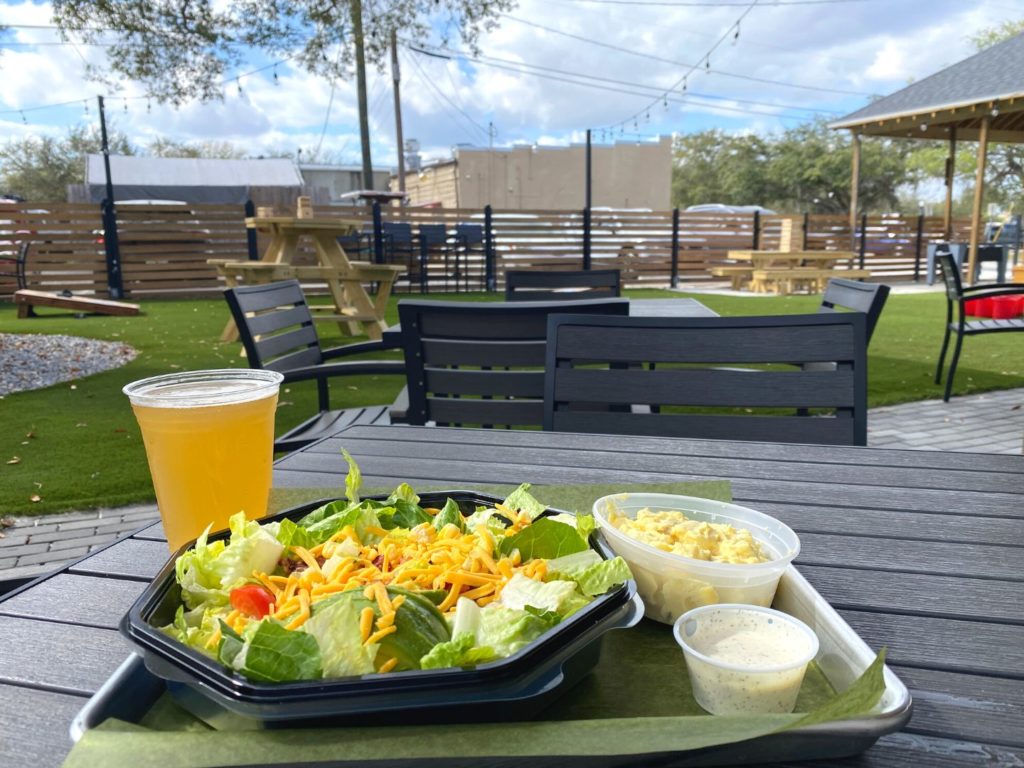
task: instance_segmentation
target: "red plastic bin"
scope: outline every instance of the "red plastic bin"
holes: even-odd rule
[[[976,299],[966,301],[964,310],[966,315],[974,317],[992,317],[992,303],[993,299]]]
[[[999,296],[984,300],[990,302],[990,316],[994,319],[1010,319],[1018,317],[1024,312],[1024,296]]]

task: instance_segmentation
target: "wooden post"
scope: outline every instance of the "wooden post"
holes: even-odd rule
[[[946,162],[945,185],[946,183],[946,194],[944,214],[944,236],[947,241],[952,240],[952,209],[955,172],[956,132],[956,125],[950,127],[949,155]]]
[[[982,119],[977,160],[976,178],[972,211],[972,225],[967,257],[967,279],[969,283],[973,283],[973,269],[977,257],[976,253],[980,240],[982,222],[981,221],[984,192],[984,179],[987,157],[988,131],[990,123],[990,115],[985,115]]]
[[[852,160],[851,183],[850,211],[849,216],[850,228],[851,248],[856,247],[856,232],[858,208],[860,165],[861,154],[860,137],[858,133],[852,133]]]
[[[394,108],[396,128],[397,161],[398,169],[398,189],[402,192],[406,192],[405,181],[404,143],[403,135],[400,94],[400,71],[397,50],[396,32],[393,28],[391,35],[391,57],[393,86]]]

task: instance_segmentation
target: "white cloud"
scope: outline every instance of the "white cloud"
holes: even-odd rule
[[[653,104],[649,123],[643,110],[661,91],[649,91],[634,84],[668,88],[686,71],[682,66],[611,50],[508,19],[480,40],[487,57],[509,61],[501,67],[402,51],[402,90],[405,137],[420,139],[425,156],[444,156],[458,143],[487,144],[492,123],[497,144],[581,141],[584,129],[617,125],[638,112],[637,131],[646,135],[718,127],[734,132],[767,132],[791,125],[814,109],[845,113],[863,105],[866,93],[887,93],[972,53],[965,36],[1008,15],[1000,0],[981,0],[967,8],[960,0],[868,0],[834,5],[758,6],[742,21],[739,41],[728,40],[711,55],[712,69],[776,81],[851,92],[847,94],[797,88],[696,71],[687,79],[687,103]],[[178,110],[130,99],[127,114],[116,97],[108,105],[118,127],[141,144],[163,134],[179,140],[224,140],[236,142],[254,153],[301,147],[307,152],[319,143],[332,87],[324,79],[281,65],[276,86],[269,71],[242,79],[242,98],[229,83],[224,102],[185,105]],[[523,0],[511,15],[564,32],[678,62],[697,64],[722,33],[730,31],[741,10],[735,8],[599,5],[572,0]],[[83,59],[103,63],[102,47],[19,46],[6,49],[0,60],[0,113],[46,103],[89,98],[103,86],[84,80]],[[390,72],[371,72],[368,97],[375,160],[386,165],[396,161]],[[356,95],[353,81],[337,83],[322,145],[357,160],[359,151]],[[0,114],[11,136],[60,132],[85,117],[83,106],[27,113],[24,126],[17,111]],[[49,24],[48,3],[15,2],[0,6],[0,24]],[[3,39],[22,43],[58,40],[53,30],[11,29]],[[622,82],[576,85],[565,72],[576,72]],[[124,83],[123,94],[130,97],[145,93],[140,84]],[[546,68],[524,75],[514,62]],[[717,101],[696,98],[700,93],[724,97]],[[638,96],[616,91],[652,93]],[[634,132],[629,119],[624,132]]]

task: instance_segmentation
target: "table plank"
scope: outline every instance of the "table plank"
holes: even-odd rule
[[[145,587],[143,582],[60,573],[33,588],[0,603],[0,615],[41,619],[109,629],[116,629],[120,620]]]
[[[918,735],[904,731],[882,737],[873,747],[863,754],[842,760],[828,761],[827,768],[973,768],[983,766],[999,766],[1007,768],[1024,764],[1024,751],[1013,748]],[[780,768],[799,766],[803,768],[821,768],[821,762],[801,763],[780,763]]]
[[[836,463],[870,466],[933,468],[957,471],[1003,471],[1020,475],[1022,462],[1018,456],[971,453],[796,444],[768,443],[764,442],[646,437],[628,437],[631,453],[680,456],[703,456],[725,458],[752,458],[761,461],[805,461],[818,464]],[[617,450],[623,438],[612,436],[586,436],[595,439],[582,441],[579,434],[550,432],[539,438],[537,431],[490,429],[457,429],[402,425],[404,442],[421,442],[429,445],[470,443],[484,445],[533,446],[554,449],[567,448],[581,450],[599,449]],[[390,427],[359,425],[345,430],[344,435],[349,438],[389,441],[395,439]],[[315,443],[303,450],[316,452],[321,447]]]
[[[129,538],[113,546],[103,550],[86,560],[71,566],[70,573],[87,574],[150,581],[169,558],[170,554],[166,542]]]
[[[916,616],[885,614],[840,609],[839,613],[871,648],[889,648],[888,661],[895,665],[910,666],[973,674],[1000,676],[1019,680],[1024,679],[1024,626]]]
[[[130,650],[128,643],[114,630],[30,619],[0,616],[0,682],[51,689],[63,693],[91,695],[124,659]]]
[[[86,703],[86,697],[0,684],[0,766],[31,766],[35,768],[59,767],[71,745],[68,729],[71,720]]]
[[[801,480],[749,479],[738,474],[741,468],[725,466],[718,473],[700,474],[692,471],[691,463],[678,461],[675,470],[652,471],[643,467],[614,467],[605,454],[595,452],[583,453],[576,464],[559,464],[554,456],[528,449],[509,449],[500,464],[485,460],[460,460],[449,456],[449,446],[434,446],[432,451],[424,449],[419,457],[400,456],[409,450],[406,440],[394,448],[397,456],[375,455],[353,441],[345,441],[345,445],[359,462],[365,482],[375,484],[408,483],[473,483],[496,484],[514,482],[550,483],[666,482],[714,478],[731,479],[735,501],[755,506],[759,501],[826,505],[855,510],[861,508],[938,512],[1024,518],[1024,506],[1019,495],[1012,493],[967,492],[951,503],[949,491],[906,486],[902,482],[892,487],[864,483],[857,485],[838,482],[825,475]],[[338,454],[312,452],[302,453],[302,460],[286,457],[274,465],[274,485],[281,487],[341,487],[345,473],[338,442]],[[591,465],[591,460],[594,455],[603,457],[598,468]],[[372,448],[378,452],[388,449],[378,444]],[[629,454],[623,452],[620,456],[624,465]]]
[[[938,737],[952,737],[1007,746],[1021,746],[1024,732],[1024,688],[1018,680],[1001,677],[962,674],[894,665],[893,670],[911,690],[914,703],[914,712],[909,728],[915,732]]]
[[[892,573],[868,570],[851,570],[844,567],[823,567],[799,563],[799,570],[833,607],[875,611],[882,613],[896,612],[943,618],[962,618],[1018,624],[1024,623],[1020,607],[1022,587],[1019,581],[966,578],[949,575],[928,575],[902,572],[895,578]],[[912,597],[912,604],[903,609],[897,607],[909,602]]]

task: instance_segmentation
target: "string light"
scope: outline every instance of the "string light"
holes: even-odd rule
[[[682,86],[682,91],[685,95],[688,89],[688,83],[687,78],[684,77],[683,83]]]
[[[147,114],[151,114],[151,102],[149,98],[147,97],[146,110]]]
[[[237,94],[240,96],[243,94],[243,89],[239,78],[236,77]]]
[[[710,72],[710,57],[708,56],[705,61],[705,72],[709,74]]]
[[[732,41],[732,45],[736,45],[740,35],[740,26],[739,22],[737,22],[734,33]]]
[[[273,84],[274,86],[278,86],[280,84],[276,67],[275,63],[273,70]]]
[[[85,115],[87,119],[90,115],[90,111],[88,99],[83,101],[84,109],[84,115]]]
[[[23,124],[27,125],[28,123],[27,119],[25,115],[24,111],[19,110],[20,113],[22,118]]]
[[[123,109],[124,113],[128,113],[128,103],[126,97],[123,101]]]

